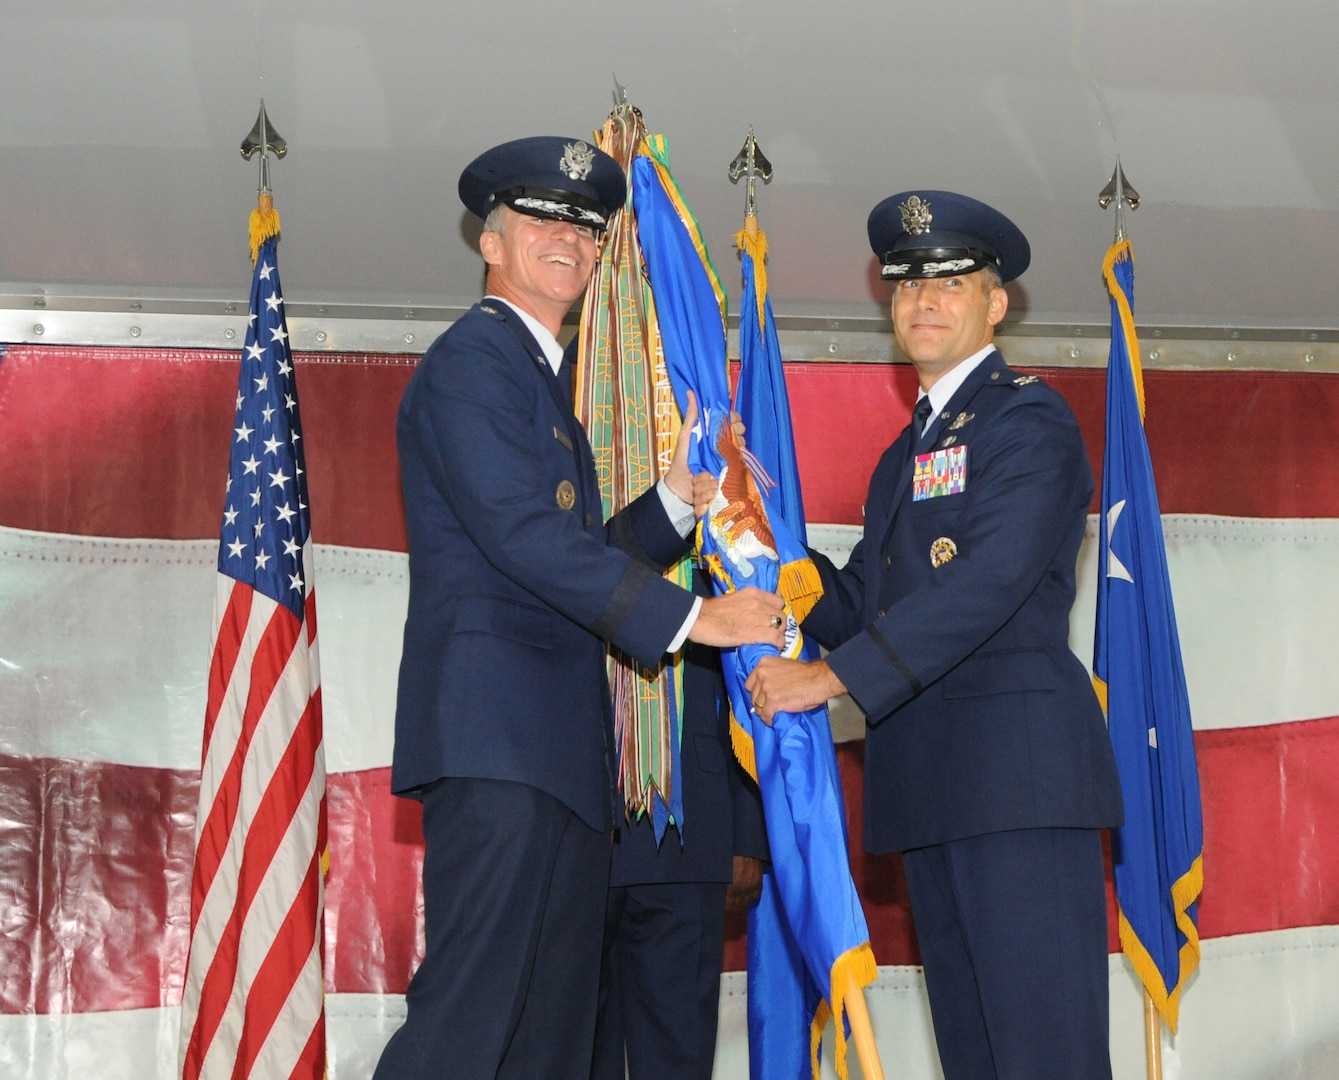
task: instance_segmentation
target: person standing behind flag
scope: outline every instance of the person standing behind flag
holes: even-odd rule
[[[1094,485],[1077,423],[1064,400],[1037,377],[1010,370],[992,343],[1009,301],[1002,284],[1020,275],[1031,260],[1027,239],[1007,217],[974,199],[943,191],[907,191],[880,202],[869,215],[869,240],[893,286],[891,310],[897,343],[918,372],[921,388],[914,421],[885,452],[870,481],[863,537],[842,570],[815,552],[826,593],[803,624],[831,652],[824,661],[761,660],[747,684],[760,716],[807,708],[848,691],[868,716],[865,769],[865,848],[874,853],[901,851],[945,1080],[1099,1080],[1110,1077],[1106,899],[1100,830],[1122,822],[1120,789],[1102,712],[1085,668],[1068,647],[1069,614],[1075,597],[1075,565]]]
[[[714,1064],[727,910],[743,914],[758,898],[767,846],[760,793],[734,756],[729,729],[730,715],[718,651],[691,645],[685,647],[680,782],[685,821],[671,823],[657,842],[650,811],[637,820],[622,820],[613,852],[605,925],[605,949],[591,1080],[711,1080]],[[708,596],[711,588],[704,570],[693,570],[695,592]]]
[[[605,640],[650,666],[686,639],[714,646],[781,640],[781,598],[754,588],[730,597],[700,600],[658,573],[686,550],[695,499],[683,440],[664,482],[605,524],[590,448],[573,414],[570,381],[556,337],[566,312],[588,287],[600,229],[625,196],[624,175],[612,159],[580,140],[536,136],[493,147],[465,168],[458,190],[467,209],[485,219],[480,244],[488,294],[428,349],[406,390],[396,425],[409,538],[410,592],[398,691],[392,789],[423,802],[425,955],[408,988],[406,1022],[391,1038],[374,1073],[378,1079],[517,1077],[586,1080],[590,1070],[612,823],[611,705],[605,666]]]

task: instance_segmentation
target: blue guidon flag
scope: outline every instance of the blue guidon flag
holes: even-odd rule
[[[1106,710],[1124,798],[1125,824],[1113,832],[1112,853],[1121,945],[1164,1021],[1175,1032],[1182,990],[1200,958],[1196,907],[1203,883],[1201,803],[1189,704],[1171,591],[1160,511],[1143,423],[1144,403],[1141,365],[1133,318],[1133,257],[1129,242],[1121,240],[1109,250],[1102,269],[1111,296],[1112,326],[1107,388],[1106,440],[1102,489],[1094,661],[1095,683]]]
[[[745,680],[760,658],[777,653],[771,646],[747,646],[722,652],[736,754],[760,783],[772,864],[765,896],[750,922],[750,1016],[766,1021],[767,1031],[751,1025],[751,1073],[756,1077],[802,1076],[806,1037],[812,1075],[818,1077],[818,1043],[828,1018],[835,1017],[836,1071],[846,1077],[846,998],[878,977],[865,919],[850,873],[842,802],[825,707],[805,714],[776,714],[773,726],[752,722]],[[785,495],[787,515],[778,511],[763,489],[773,482],[752,470],[730,424],[723,293],[693,217],[670,173],[664,140],[653,136],[632,164],[632,198],[666,358],[681,412],[692,389],[702,411],[688,460],[693,473],[708,471],[720,480],[720,492],[699,526],[701,554],[719,593],[750,585],[779,593],[787,602],[786,657],[808,655],[799,624],[822,594],[816,569],[786,521],[791,512],[802,522],[797,478]],[[751,437],[760,452],[777,455],[776,475],[783,476],[781,454],[793,465],[788,410],[782,437],[778,402],[755,384]],[[765,986],[751,971],[759,961],[769,963],[777,981]],[[744,316],[752,320],[766,306],[757,302]],[[765,940],[768,956],[760,961],[758,947]],[[774,412],[770,423],[761,416],[765,407]],[[777,350],[773,378],[781,378]]]

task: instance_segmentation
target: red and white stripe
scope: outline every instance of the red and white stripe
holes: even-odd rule
[[[326,836],[320,683],[315,621],[315,589],[307,587],[305,625],[286,607],[220,573],[216,582],[214,649],[209,676],[191,902],[191,935],[182,1007],[182,1073],[184,1080],[243,1077],[319,1077],[325,1072],[321,921]],[[307,582],[312,582],[310,541],[304,554]]]

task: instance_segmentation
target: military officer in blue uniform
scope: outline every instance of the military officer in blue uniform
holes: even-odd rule
[[[539,136],[496,146],[469,165],[458,182],[462,203],[485,221],[480,243],[488,294],[434,343],[420,362],[401,403],[397,434],[408,528],[410,589],[397,701],[392,790],[423,802],[425,955],[407,990],[407,1021],[391,1039],[374,1074],[380,1080],[493,1077],[587,1080],[591,1058],[612,830],[611,704],[605,671],[606,641],[650,666],[686,638],[712,646],[781,639],[781,599],[755,589],[738,597],[698,598],[666,581],[659,572],[685,552],[693,517],[694,487],[682,445],[664,481],[606,524],[589,445],[573,414],[570,376],[557,337],[563,317],[587,287],[596,258],[597,235],[624,198],[624,176],[614,160],[581,140]]]
[[[1121,823],[1122,809],[1113,755],[1089,674],[1068,647],[1068,619],[1075,596],[1075,566],[1094,485],[1078,425],[1062,397],[1036,377],[1011,370],[991,342],[1009,301],[1002,284],[1022,274],[1031,257],[1026,239],[1009,218],[958,193],[905,191],[879,203],[869,216],[869,240],[893,289],[891,309],[897,342],[920,376],[917,416],[883,455],[869,483],[863,536],[843,570],[817,555],[826,593],[803,626],[831,652],[811,665],[775,658],[760,662],[748,683],[758,713],[803,709],[848,691],[867,716],[863,836],[867,851],[902,853],[941,1063],[947,1080],[1100,1080],[1110,1077],[1106,908],[1101,829]]]
[[[734,757],[729,730],[729,712],[718,651],[690,644],[684,650],[684,688],[679,776],[685,819],[682,825],[670,824],[657,845],[650,815],[621,823],[613,853],[605,932],[605,966],[601,981],[592,1080],[711,1080],[714,1064],[727,907],[743,913],[758,898],[763,865],[768,850],[759,790]],[[705,571],[696,570],[694,584],[698,595],[710,595],[711,587]]]

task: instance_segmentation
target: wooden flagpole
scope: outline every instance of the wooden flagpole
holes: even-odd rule
[[[1146,1049],[1146,1069],[1148,1080],[1162,1080],[1161,1031],[1161,1020],[1153,1001],[1146,988],[1144,994],[1145,1037]]]
[[[848,982],[845,1000],[845,1006],[864,1080],[885,1080],[863,991],[857,982],[854,973],[848,971]]]

